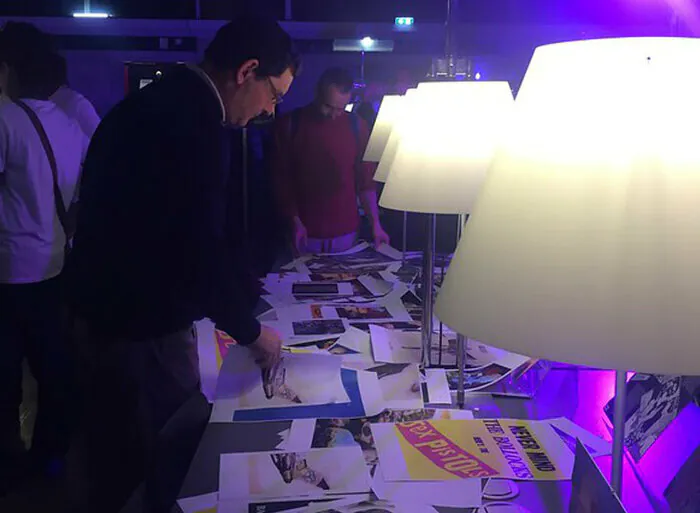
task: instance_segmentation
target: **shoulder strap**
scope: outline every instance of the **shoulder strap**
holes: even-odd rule
[[[349,114],[351,128],[354,137],[357,150],[356,158],[355,163],[356,168],[358,169],[362,162],[363,154],[360,141],[360,133],[359,116],[353,112]]]
[[[359,120],[359,116],[353,112],[349,114],[351,126],[356,143],[358,149],[360,145],[360,135]]]
[[[53,181],[53,187],[56,210],[60,223],[67,237],[69,232],[68,228],[67,211],[65,207],[59,185],[57,165],[55,155],[45,130],[41,122],[36,114],[27,104],[17,99],[15,103],[26,113],[34,127],[40,139],[45,151],[51,169]]]

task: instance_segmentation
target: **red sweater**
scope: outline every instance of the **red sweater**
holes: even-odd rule
[[[335,119],[324,118],[317,113],[312,105],[298,111],[295,133],[292,134],[291,114],[280,117],[275,128],[276,150],[273,165],[273,172],[277,195],[282,213],[289,219],[298,216],[306,227],[309,237],[322,239],[338,237],[358,230],[359,220],[357,197],[359,193],[376,190],[373,179],[375,164],[360,162],[369,137],[368,125],[362,119],[358,119],[359,131],[359,144],[354,132],[350,115],[345,113]]]

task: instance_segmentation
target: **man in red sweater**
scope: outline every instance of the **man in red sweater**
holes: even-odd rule
[[[352,94],[353,79],[346,71],[338,68],[331,68],[324,72],[319,81],[314,102],[279,119],[275,129],[276,149],[273,165],[273,171],[281,212],[290,223],[294,247],[300,253],[337,253],[351,248],[356,242],[359,228],[358,197],[369,220],[375,245],[388,243],[389,239],[379,220],[376,189],[373,179],[374,165],[362,162],[362,156],[369,137],[369,130],[364,120],[344,110]]]

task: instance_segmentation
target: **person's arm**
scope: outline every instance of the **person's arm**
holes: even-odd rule
[[[274,130],[274,148],[272,160],[272,172],[275,194],[281,213],[290,226],[294,248],[299,251],[306,245],[307,239],[306,229],[299,215],[297,201],[295,193],[292,164],[291,115],[276,122]]]
[[[261,334],[261,327],[253,313],[253,307],[250,303],[249,285],[243,278],[247,269],[239,269],[240,259],[232,251],[243,251],[243,241],[236,241],[236,245],[230,244],[226,234],[227,209],[227,182],[230,172],[226,165],[221,127],[195,116],[192,129],[188,130],[189,141],[182,141],[177,152],[177,163],[182,175],[182,189],[179,197],[189,205],[182,205],[186,210],[182,227],[183,233],[182,250],[190,254],[186,260],[192,262],[199,279],[204,280],[205,286],[201,300],[203,313],[213,320],[217,327],[230,335],[241,345],[249,345],[255,342]]]
[[[383,229],[381,225],[377,198],[376,185],[373,178],[376,168],[375,164],[367,162],[362,162],[359,158],[356,170],[356,180],[358,196],[363,209],[369,220],[375,245],[387,244],[390,242],[389,237]],[[367,125],[363,120],[359,120],[360,138],[360,148],[363,152],[369,138],[369,131]]]

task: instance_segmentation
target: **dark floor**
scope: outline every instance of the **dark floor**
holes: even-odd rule
[[[0,497],[0,513],[71,513],[76,510],[77,502],[72,498],[81,496],[81,483],[85,481],[81,478],[78,450],[73,450],[69,456],[66,475],[59,479],[46,479],[38,478],[25,484],[13,493],[5,497]],[[29,447],[36,414],[36,383],[25,365],[23,388],[24,397],[20,412],[23,439]]]

